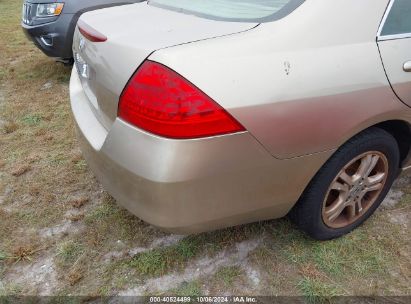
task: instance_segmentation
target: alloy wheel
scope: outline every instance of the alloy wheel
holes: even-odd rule
[[[378,199],[383,190],[388,177],[389,167],[387,157],[380,152],[375,151],[371,151],[360,155],[349,162],[338,174],[331,184],[328,190],[323,203],[322,216],[324,223],[331,228],[343,228],[352,224],[362,217]]]

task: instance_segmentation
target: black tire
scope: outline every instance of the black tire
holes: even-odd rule
[[[314,239],[321,240],[328,240],[343,236],[359,226],[371,216],[379,206],[386,196],[399,172],[400,162],[400,154],[398,145],[394,137],[383,129],[373,127],[362,132],[351,139],[335,152],[335,154],[328,160],[311,181],[297,203],[289,213],[290,219],[302,230]],[[388,161],[388,172],[385,184],[380,194],[377,199],[369,209],[359,218],[354,223],[342,228],[331,228],[324,223],[322,214],[323,206],[329,187],[344,166],[360,155],[371,151],[377,151],[385,155]]]

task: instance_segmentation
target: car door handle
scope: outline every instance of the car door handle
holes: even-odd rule
[[[405,62],[403,68],[405,72],[411,72],[411,61],[407,61],[409,62]]]

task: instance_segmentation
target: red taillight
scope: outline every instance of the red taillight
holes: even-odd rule
[[[105,42],[107,39],[107,37],[96,30],[84,22],[80,20],[79,20],[77,25],[81,34],[87,39],[93,42]]]
[[[170,138],[179,139],[184,139],[206,137],[244,131],[244,127],[239,123],[219,105],[199,89],[180,75],[163,65],[150,61],[146,61],[133,76],[125,88],[120,98],[118,116],[127,122],[151,133]]]

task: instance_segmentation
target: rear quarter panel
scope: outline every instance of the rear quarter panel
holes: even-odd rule
[[[279,21],[262,24],[255,29],[239,34],[161,50],[151,55],[150,59],[169,66],[191,81],[224,107],[246,127],[266,148],[274,156],[281,159],[291,158],[337,148],[355,134],[372,125],[386,120],[397,119],[411,120],[409,108],[402,104],[391,90],[382,65],[376,41],[378,29],[389,0],[311,0],[306,2],[290,15]]]

